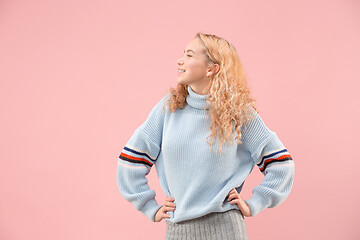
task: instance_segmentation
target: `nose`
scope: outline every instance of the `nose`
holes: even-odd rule
[[[183,64],[182,57],[181,58],[177,60],[177,64],[180,65],[182,65]]]

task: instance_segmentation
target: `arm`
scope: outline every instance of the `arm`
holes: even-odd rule
[[[272,208],[282,203],[286,199],[290,192],[293,184],[295,168],[294,162],[292,158],[282,142],[281,142],[276,133],[270,130],[264,123],[259,115],[252,108],[255,118],[251,120],[244,131],[244,146],[246,146],[250,153],[252,159],[264,176],[264,178],[260,185],[256,186],[252,191],[253,194],[250,199],[245,201],[249,206],[251,210],[252,216],[256,215],[267,207]]]
[[[136,209],[140,211],[153,222],[155,222],[154,218],[157,211],[161,206],[155,199],[156,194],[154,190],[150,189],[148,183],[146,176],[150,171],[152,167],[155,163],[161,150],[161,145],[163,125],[165,113],[162,108],[168,95],[160,100],[151,111],[146,120],[142,125],[137,128],[122,150],[118,158],[117,173],[117,184],[120,192],[123,197],[134,205]]]

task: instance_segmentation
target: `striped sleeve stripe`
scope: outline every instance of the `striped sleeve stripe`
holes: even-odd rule
[[[124,149],[125,150],[129,152],[130,152],[134,153],[138,155],[142,155],[146,157],[146,158],[141,157],[137,157],[124,153],[124,151],[122,151],[119,157],[121,159],[130,162],[134,163],[138,163],[145,164],[151,167],[154,163],[146,159],[147,158],[153,160],[151,161],[155,161],[154,159],[150,157],[147,153],[138,151],[125,146]]]
[[[281,149],[283,150],[273,152],[262,157],[261,163],[257,164],[261,172],[264,172],[267,166],[272,163],[277,162],[282,162],[290,160],[293,160],[291,156],[287,151],[287,149]],[[285,153],[285,152],[288,154],[281,154],[281,155],[277,157],[273,157],[273,156],[281,153]],[[261,167],[259,166],[264,165]]]
[[[124,150],[140,155],[146,156],[148,159],[154,162],[157,160],[155,158],[150,156],[150,154],[148,154],[148,153],[144,151],[142,152],[139,150],[135,150],[135,147],[129,147],[128,145],[124,147]]]
[[[142,166],[135,166],[123,163],[124,162],[118,161],[118,165],[128,168],[133,169],[146,168],[150,170],[148,166],[140,165]]]

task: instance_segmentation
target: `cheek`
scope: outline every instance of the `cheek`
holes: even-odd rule
[[[201,75],[205,74],[205,69],[203,65],[195,62],[191,63],[188,63],[187,67],[186,68],[189,73],[189,74],[198,76]]]

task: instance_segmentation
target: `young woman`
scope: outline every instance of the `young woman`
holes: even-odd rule
[[[153,108],[144,123],[137,128],[123,149],[118,159],[117,182],[121,195],[154,222],[166,220],[166,239],[241,239],[248,239],[244,217],[254,216],[267,207],[275,207],[286,199],[292,188],[295,168],[293,160],[276,133],[266,126],[259,115],[247,85],[245,74],[235,47],[226,40],[215,35],[197,33],[187,46],[182,57],[178,61],[178,86],[170,90]],[[245,201],[239,194],[247,177],[256,164],[264,176],[263,182],[252,190],[253,196]],[[159,205],[155,199],[155,191],[149,188],[146,177],[155,163],[161,187],[167,197],[163,205]]]

